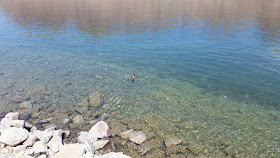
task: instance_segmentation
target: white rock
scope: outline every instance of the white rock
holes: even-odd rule
[[[64,130],[65,137],[68,138],[69,137],[71,133],[70,130]]]
[[[35,136],[40,140],[44,142],[45,144],[49,142],[49,141],[53,136],[54,131],[46,131],[48,130],[42,131],[36,130],[32,132],[34,136]]]
[[[0,158],[11,158],[13,157],[9,154],[0,154]]]
[[[103,121],[101,121],[97,122],[90,130],[89,133],[94,136],[98,138],[102,138],[111,136],[111,132],[107,123]]]
[[[12,148],[14,156],[15,155],[19,153],[21,153],[24,154],[21,152],[24,152],[26,148],[26,146],[24,145],[20,145]]]
[[[11,112],[5,115],[5,117],[6,119],[11,120],[18,120],[19,114],[18,112]]]
[[[104,147],[109,141],[110,140],[101,140],[97,141],[94,143],[93,144],[95,148],[95,150],[98,150]]]
[[[42,141],[39,141],[35,142],[33,146],[33,150],[35,154],[38,153],[42,153],[46,152],[46,147]]]
[[[5,129],[1,131],[0,142],[6,144],[10,146],[14,146],[17,145],[27,139],[29,135],[27,130],[22,128],[11,127],[6,129]]]
[[[30,131],[31,132],[35,131],[36,129],[37,131],[37,127],[33,126]]]
[[[23,128],[24,126],[24,120],[10,120],[6,118],[3,118],[1,121],[1,125],[6,128],[10,127],[14,127]]]
[[[0,150],[0,155],[3,154],[8,153],[10,151],[6,148],[4,148]]]
[[[51,139],[47,144],[47,145],[52,153],[54,153],[58,152],[63,145],[62,142],[62,135],[63,131],[61,130],[58,130],[54,131],[53,137]]]
[[[32,129],[31,128],[34,126],[28,122],[25,122],[24,127]]]
[[[79,141],[81,143],[86,143],[87,142],[91,144],[97,141],[97,138],[92,135],[89,133],[85,131],[83,131],[79,132],[78,142]]]
[[[28,138],[26,138],[28,139],[24,141],[23,145],[31,147],[32,146],[33,146],[37,138],[36,136],[30,134]]]
[[[86,146],[83,144],[65,144],[61,150],[57,153],[53,154],[55,155],[50,155],[50,158],[80,158],[83,154],[86,149]]]
[[[114,152],[110,152],[110,153],[102,155],[96,156],[93,158],[132,158],[128,156],[123,154],[122,152],[117,152],[119,153]]]

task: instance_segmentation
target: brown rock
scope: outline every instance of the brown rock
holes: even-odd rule
[[[96,92],[95,92],[90,95],[89,96],[89,105],[93,106],[94,107],[101,107],[99,106],[103,105],[104,101],[104,97],[102,93]]]
[[[11,98],[11,100],[12,102],[19,103],[23,102],[29,99],[29,98],[25,96],[22,94],[18,94],[14,96]]]

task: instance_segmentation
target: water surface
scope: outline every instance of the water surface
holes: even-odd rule
[[[82,0],[78,1],[54,0],[47,1],[39,0],[0,0],[0,68],[1,112],[9,110],[16,110],[17,105],[8,99],[19,92],[36,99],[35,107],[46,103],[55,109],[59,107],[75,108],[79,102],[96,90],[105,94],[105,103],[117,109],[118,114],[108,110],[111,118],[133,120],[144,126],[151,124],[155,125],[158,135],[164,136],[169,135],[179,137],[187,143],[192,152],[187,154],[214,157],[276,157],[280,155],[280,97],[280,0],[250,0],[246,1],[238,0],[233,1],[227,0],[179,0],[175,1],[167,0],[130,0]],[[47,87],[49,95],[41,97],[36,96],[34,92],[43,85]],[[137,76],[135,82],[131,82],[130,76],[134,72]],[[138,103],[137,107],[133,106],[134,101]]]

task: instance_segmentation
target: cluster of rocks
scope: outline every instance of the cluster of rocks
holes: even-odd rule
[[[97,151],[104,147],[109,141],[107,138],[111,136],[111,132],[109,127],[106,122],[102,121],[97,122],[89,131],[80,131],[78,139],[78,143],[71,144],[67,144],[63,141],[65,137],[69,137],[70,133],[66,130],[57,129],[52,126],[47,127],[45,130],[41,131],[31,124],[22,120],[18,120],[20,114],[16,112],[12,112],[5,115],[0,124],[0,157],[7,158],[13,158],[11,157],[20,158],[33,158],[31,157],[42,158],[46,157],[53,158],[67,158],[71,157],[76,158],[80,157],[91,158],[93,157],[102,158],[114,157],[119,158],[130,158],[120,152],[110,152],[102,155]],[[135,142],[141,142],[140,138],[136,136]]]

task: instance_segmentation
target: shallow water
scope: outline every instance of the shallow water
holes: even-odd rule
[[[28,96],[32,99],[36,98],[35,107],[43,104],[47,104],[54,108],[61,107],[74,108],[92,92],[97,91],[105,93],[105,103],[110,105],[115,110],[106,110],[110,118],[132,120],[139,123],[142,128],[152,125],[162,137],[167,135],[176,136],[184,140],[193,155],[216,157],[276,157],[280,155],[280,78],[280,2],[276,0],[266,1],[251,0],[247,1],[201,0],[203,1],[185,0],[172,1],[168,0],[139,1],[111,0],[100,1],[94,0],[69,1],[63,0],[54,1],[30,0],[17,1],[0,0],[0,90],[1,112],[17,109],[17,104],[11,102],[9,98],[18,93]],[[46,85],[48,95],[38,96],[36,92]],[[130,77],[132,73],[136,73],[136,79],[133,83]],[[139,103],[136,107],[131,104],[135,102]]]

